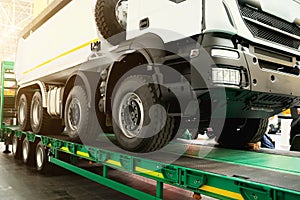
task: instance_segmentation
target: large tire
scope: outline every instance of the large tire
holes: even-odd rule
[[[118,21],[119,18],[116,15],[116,9],[120,4],[122,1],[126,2],[129,0],[97,0],[96,6],[95,9],[95,18],[98,29],[103,37],[108,40],[111,44],[116,45],[125,40],[126,35],[125,32],[126,28],[125,26],[127,25],[121,25]],[[112,37],[116,35],[118,35],[116,37]]]
[[[151,152],[159,149],[163,147],[171,140],[174,126],[174,118],[170,117],[160,108],[156,106],[160,102],[153,84],[148,81],[150,77],[144,76],[130,76],[123,81],[116,90],[116,92],[113,97],[112,111],[113,117],[113,128],[117,141],[121,148],[133,152]]]
[[[31,166],[34,165],[35,157],[35,151],[37,143],[35,142],[31,142],[26,138],[28,137],[25,137],[22,143],[22,157],[23,163],[24,163]]]
[[[32,95],[30,94],[21,94],[20,98],[18,100],[18,109],[17,107],[18,115],[18,123],[20,130],[25,131],[31,130],[30,121],[30,105],[32,97]]]
[[[97,117],[95,111],[91,108],[95,108],[93,106],[89,107],[88,98],[85,89],[81,86],[78,85],[73,87],[68,96],[66,101],[65,108],[64,117],[66,128],[69,138],[73,141],[79,142],[80,141],[86,144],[88,143],[92,143],[95,139],[100,133],[100,129],[98,129],[99,126],[97,121]]]
[[[261,141],[261,140],[267,129],[268,123],[268,119],[226,119],[225,122],[221,135],[219,136],[217,140],[220,145],[231,148],[244,148],[246,147],[248,143],[255,143]]]
[[[113,130],[111,126],[107,126],[106,123],[106,116],[104,112],[99,109],[99,103],[101,99],[100,89],[97,89],[95,93],[95,110],[97,118],[99,125],[104,133],[112,133],[113,131]],[[102,81],[99,81],[98,86],[97,84],[97,88],[101,88],[100,87]]]
[[[30,112],[30,120],[31,128],[34,133],[39,133],[45,135],[54,135],[59,134],[64,130],[64,126],[62,125],[62,121],[61,119],[57,119],[51,118],[51,117],[47,112],[47,111],[42,105],[42,97],[40,92],[35,92],[32,98]]]
[[[292,146],[292,144],[293,140],[296,135],[300,134],[300,120],[298,121],[296,121],[298,122],[294,124],[294,122],[298,119],[293,119],[292,123],[291,124],[290,137],[289,141]]]

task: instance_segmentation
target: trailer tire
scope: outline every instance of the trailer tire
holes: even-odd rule
[[[129,0],[97,0],[96,6],[95,9],[95,18],[98,29],[103,37],[108,40],[111,44],[116,45],[125,40],[126,34],[125,36],[126,25],[120,25],[123,23],[118,22],[118,18],[116,13],[117,7],[121,2],[126,1],[126,2]],[[116,37],[112,37],[116,35],[118,35]]]
[[[65,104],[65,108],[64,117],[66,128],[69,138],[73,141],[79,142],[80,141],[86,144],[93,142],[95,138],[100,133],[98,128],[99,126],[96,114],[91,108],[95,108],[93,106],[89,107],[89,104],[87,94],[84,88],[79,85],[75,85],[71,90],[68,96]]]
[[[15,134],[13,134],[11,140],[12,138],[12,154],[15,159],[21,159],[22,155],[22,138],[18,138]]]
[[[42,97],[40,92],[35,92],[32,98],[30,112],[30,122],[32,130],[35,133],[40,133],[44,135],[54,135],[59,134],[64,130],[64,126],[62,124],[62,120],[60,119],[55,119],[50,116],[47,112],[47,109],[42,107]]]
[[[20,98],[18,100],[18,106],[17,110],[18,116],[18,123],[20,130],[25,131],[31,130],[30,121],[30,105],[32,97],[32,95],[30,94],[21,94]]]
[[[118,143],[121,148],[133,152],[150,152],[158,150],[165,146],[172,138],[174,126],[174,118],[169,116],[165,116],[165,122],[163,119],[164,115],[161,109],[154,107],[160,102],[153,83],[149,82],[150,77],[146,76],[134,75],[136,76],[130,76],[121,83],[112,99],[113,99],[112,109],[113,119],[113,129]],[[155,116],[150,117],[150,112],[154,114]],[[151,130],[151,135],[147,135],[149,130]],[[147,128],[149,124],[152,128]]]
[[[225,147],[234,148],[244,148],[246,147],[248,143],[255,143],[261,141],[261,140],[265,133],[267,129],[268,123],[268,119],[226,119],[225,122],[221,135],[219,136],[217,140],[219,144]]]
[[[35,160],[36,170],[41,173],[45,173],[49,172],[51,168],[48,159],[48,153],[45,147],[42,142],[43,141],[39,141],[36,146],[35,151]]]
[[[31,166],[34,165],[35,157],[35,149],[37,144],[35,143],[37,142],[30,142],[27,137],[25,137],[22,143],[22,157],[23,163],[24,163]]]

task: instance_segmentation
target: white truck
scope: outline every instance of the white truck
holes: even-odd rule
[[[271,0],[54,0],[44,12],[25,28],[19,40],[15,69],[16,76],[19,86],[17,98],[18,112],[18,121],[21,129],[44,134],[59,134],[65,129],[72,140],[92,141],[101,132],[94,126],[99,124],[103,132],[113,131],[118,143],[123,149],[136,152],[151,152],[164,147],[181,129],[178,123],[184,121],[188,128],[197,132],[210,127],[213,120],[225,122],[223,128],[215,133],[220,144],[231,147],[244,147],[247,143],[259,141],[266,130],[269,117],[291,107],[299,105],[300,31],[300,3],[296,0],[275,1]],[[183,95],[188,103],[183,107],[172,91],[185,91],[187,83],[182,80],[187,80],[193,95]],[[144,135],[149,123],[156,124],[158,131],[152,135]],[[163,66],[173,69],[181,75],[172,77],[164,70]],[[165,109],[165,113],[154,107],[159,104]],[[138,71],[134,71],[137,66],[141,66]],[[218,112],[223,109],[223,115]]]

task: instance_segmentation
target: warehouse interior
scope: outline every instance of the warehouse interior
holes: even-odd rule
[[[17,46],[17,40],[21,31],[26,25],[44,9],[46,8],[51,1],[49,0],[2,0],[0,3],[0,7],[1,11],[0,16],[0,34],[1,38],[0,43],[1,43],[0,54],[0,60],[14,60]]]

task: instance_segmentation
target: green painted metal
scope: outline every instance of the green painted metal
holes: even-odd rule
[[[157,181],[156,190],[156,197],[159,199],[163,199],[163,190],[164,186],[163,182]]]
[[[290,197],[287,199],[295,199],[299,198],[300,193],[298,192],[287,190],[263,184],[256,183],[236,177],[228,177],[203,171],[187,168],[182,166],[170,165],[160,162],[141,158],[97,148],[90,147],[86,147],[82,145],[43,136],[44,140],[46,146],[51,146],[51,150],[54,151],[54,149],[96,162],[100,163],[106,166],[140,175],[160,182],[169,184],[192,191],[223,199],[229,197],[202,189],[202,187],[207,186],[220,189],[221,190],[228,191],[234,195],[243,193],[244,198],[247,198],[247,194],[249,193],[253,194],[253,197],[265,195],[268,199],[270,193],[280,196],[280,193]],[[81,151],[81,155],[77,153]],[[103,173],[107,175],[107,172]]]
[[[103,167],[103,177],[106,178],[108,177],[108,168],[105,164]]]
[[[294,157],[282,155],[278,155],[272,154],[249,151],[238,150],[226,149],[219,149],[210,147],[209,153],[202,155],[201,151],[195,151],[190,155],[215,161],[235,164],[244,166],[248,166],[263,169],[268,169],[276,171],[298,175],[300,174],[300,157]]]
[[[10,61],[2,61],[1,64],[1,79],[0,81],[1,87],[0,110],[1,108],[0,113],[0,129],[6,128],[3,122],[4,108],[4,99],[5,93],[4,95],[5,89],[4,91],[5,74],[7,70],[13,70],[14,68],[14,62]]]
[[[163,198],[158,198],[138,190],[125,185],[109,179],[93,173],[83,169],[67,163],[55,158],[51,157],[50,158],[50,162],[62,167],[82,176],[94,181],[98,183],[114,189],[123,193],[129,196],[133,197],[137,199],[154,200],[162,199]],[[117,196],[116,199],[118,198]]]
[[[58,139],[51,137],[36,135],[33,139],[39,138],[43,143],[51,152],[50,157],[50,161],[58,165],[92,180],[139,199],[163,199],[163,184],[168,184],[198,193],[221,199],[279,199],[288,200],[299,199],[300,192],[290,190],[276,187],[266,184],[257,183],[238,177],[229,177],[219,174],[212,173],[182,166],[155,161],[103,149],[86,146],[68,141]],[[156,197],[144,193],[128,187],[114,181],[109,180],[108,175],[108,167],[132,173],[141,176],[157,181],[156,193]],[[63,152],[79,158],[83,158],[90,161],[103,164],[103,175],[94,174],[73,165],[60,160],[58,152]],[[31,136],[33,133],[30,133],[7,128],[3,130],[5,134],[15,131],[15,134],[19,137]],[[214,152],[207,157],[211,157],[216,156],[216,152]],[[220,154],[221,157],[226,158],[224,154]],[[242,151],[238,153],[246,153],[248,152]]]

